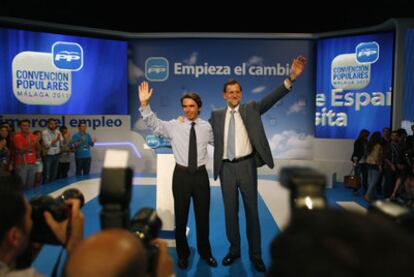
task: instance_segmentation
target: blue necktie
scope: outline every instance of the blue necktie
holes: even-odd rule
[[[235,157],[235,120],[234,116],[235,110],[232,110],[230,111],[231,115],[229,123],[228,135],[227,146],[227,157],[229,160],[233,160]]]
[[[195,173],[197,169],[197,143],[196,138],[195,127],[194,129],[195,122],[192,122],[191,124],[190,135],[189,145],[188,162],[188,169],[190,173]]]

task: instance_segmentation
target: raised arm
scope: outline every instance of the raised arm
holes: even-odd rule
[[[148,82],[145,81],[141,83],[138,88],[140,104],[141,104],[141,107],[145,107],[148,106],[150,98],[151,98],[153,92],[153,88],[149,88],[149,86]]]
[[[153,91],[149,86],[148,82],[144,81],[138,87],[138,94],[140,103],[140,107],[139,109],[141,113],[143,119],[147,127],[151,129],[156,135],[162,135],[170,139],[170,130],[172,127],[169,121],[161,121],[151,109],[149,104]]]
[[[290,71],[289,76],[284,82],[284,83],[273,91],[257,102],[258,106],[258,110],[260,111],[260,114],[262,114],[269,110],[274,104],[282,98],[291,90],[292,84],[299,76],[303,72],[306,62],[306,58],[302,56],[299,56],[293,60]]]
[[[303,71],[305,67],[306,62],[306,58],[302,56],[298,56],[300,57],[295,58],[292,63],[289,78],[290,81],[295,81]]]

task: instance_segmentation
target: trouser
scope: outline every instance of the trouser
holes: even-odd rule
[[[37,167],[36,164],[17,164],[15,169],[17,174],[21,179],[26,189],[32,188],[34,184],[35,175]]]
[[[261,239],[260,226],[258,212],[258,207],[257,168],[253,157],[237,162],[224,161],[220,173],[221,186],[225,210],[226,230],[227,239],[230,243],[230,247],[229,252],[233,255],[240,255],[240,243],[239,220],[238,216],[239,208],[239,191],[240,191],[245,209],[246,221],[246,230],[249,247],[249,254],[250,258],[261,258]]]
[[[191,198],[193,199],[193,203],[195,216],[198,252],[202,258],[207,258],[211,256],[211,248],[209,240],[209,220],[210,198],[210,190],[208,174],[204,166],[200,167],[194,174],[189,173],[186,168],[176,164],[173,175],[173,183],[172,185],[174,201],[175,223],[175,230],[176,248],[177,254],[180,259],[186,258],[190,255],[190,251],[186,236],[186,230],[188,219],[189,209]]]
[[[377,198],[376,195],[376,185],[378,182],[380,178],[380,174],[379,167],[375,165],[368,165],[368,188],[366,194],[366,195],[370,201],[371,200]]]
[[[55,155],[46,155],[44,158],[44,166],[43,168],[45,172],[44,173],[44,183],[49,183],[55,180],[57,176],[58,167],[59,159],[59,155],[57,154]]]
[[[70,162],[59,162],[58,169],[57,179],[58,178],[67,178],[68,175],[67,174],[69,170],[70,166]]]
[[[91,161],[91,157],[86,157],[88,158],[75,158],[76,170],[76,176],[88,175],[90,171]]]

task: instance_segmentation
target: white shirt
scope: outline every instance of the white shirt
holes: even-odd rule
[[[252,153],[253,149],[247,133],[246,129],[239,112],[239,105],[233,110],[235,111],[234,115],[235,121],[235,136],[236,140],[235,145],[235,159],[240,158],[248,155]],[[229,125],[231,114],[231,108],[228,106],[225,118],[224,135],[224,140],[223,159],[227,159],[227,147],[228,133]]]
[[[148,106],[139,108],[139,110],[147,127],[153,130],[154,134],[158,135],[162,135],[167,138],[170,139],[173,153],[177,164],[184,166],[188,166],[189,137],[190,137],[191,122],[186,118],[183,123],[175,119],[168,121],[163,121],[158,118],[155,113],[151,109],[149,104]],[[208,162],[207,144],[213,145],[213,134],[211,125],[206,121],[198,117],[194,122],[196,123],[194,126],[196,132],[197,148],[197,158],[198,160],[197,167],[204,165]]]
[[[45,146],[47,155],[55,155],[60,153],[61,151],[61,146],[63,141],[63,137],[60,132],[60,131],[56,129],[53,131],[48,128],[46,128],[46,129],[42,131],[42,134],[43,142]],[[60,139],[54,144],[51,143],[56,139],[59,134],[60,134]]]

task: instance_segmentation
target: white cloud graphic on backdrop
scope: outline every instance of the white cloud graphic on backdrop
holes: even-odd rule
[[[407,129],[405,130],[407,131],[409,135],[413,132],[411,130],[411,126],[412,124],[413,126],[414,122],[407,120],[403,120],[401,123],[401,128]]]
[[[252,91],[253,94],[259,93],[263,92],[266,88],[266,86],[261,86],[254,88]]]
[[[198,57],[198,53],[197,52],[193,52],[190,56],[189,58],[183,60],[184,63],[188,65],[195,65],[197,62]]]
[[[299,133],[293,130],[288,130],[281,133],[273,135],[269,142],[272,153],[276,156],[277,159],[313,159],[313,136],[308,135]]]
[[[248,67],[252,65],[258,65],[263,64],[263,58],[262,58],[258,56],[253,56],[251,57],[250,57],[247,63],[247,65]]]
[[[306,106],[306,100],[304,99],[300,99],[294,103],[289,109],[287,112],[288,115],[293,113],[297,113],[303,110]]]
[[[128,78],[129,84],[133,84],[132,85],[136,84],[138,79],[144,76],[144,71],[142,70],[131,61],[128,61]]]

